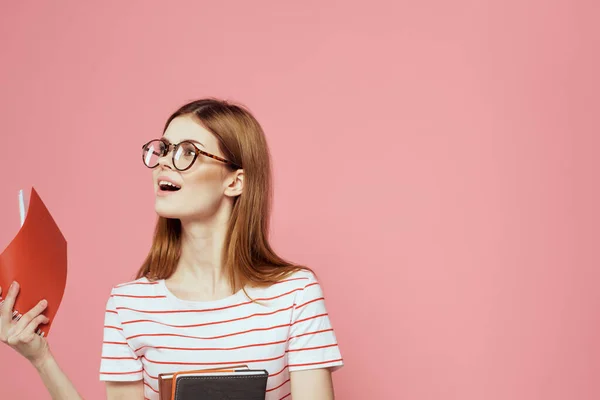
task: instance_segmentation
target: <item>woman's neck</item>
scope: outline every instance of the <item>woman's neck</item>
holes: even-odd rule
[[[182,223],[181,254],[176,270],[168,280],[174,287],[185,293],[186,297],[196,294],[204,300],[220,298],[232,294],[232,289],[230,284],[229,277],[223,267],[222,254],[227,228],[227,224],[214,224],[210,225],[195,222]]]

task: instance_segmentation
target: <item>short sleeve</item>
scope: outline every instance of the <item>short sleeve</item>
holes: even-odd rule
[[[142,371],[143,369],[141,361],[127,342],[116,306],[113,292],[107,302],[105,314],[101,364],[100,367],[100,381],[133,381],[142,380],[143,376]]]
[[[325,368],[339,369],[343,364],[342,357],[332,325],[326,309],[324,295],[321,287],[314,275],[310,274],[306,285],[297,295],[291,322],[290,335],[288,342],[288,366],[290,371]]]

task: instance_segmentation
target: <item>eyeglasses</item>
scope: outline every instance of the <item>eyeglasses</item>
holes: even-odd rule
[[[201,150],[197,148],[195,144],[191,141],[185,141],[175,144],[169,143],[162,139],[155,139],[150,141],[142,146],[142,158],[144,165],[150,168],[155,168],[158,164],[160,158],[166,156],[173,147],[173,151],[172,157],[173,165],[178,171],[184,171],[188,169],[192,166],[199,155],[203,155],[224,163],[240,168],[238,165],[228,160]]]

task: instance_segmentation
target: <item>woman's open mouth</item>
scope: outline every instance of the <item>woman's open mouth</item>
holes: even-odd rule
[[[160,193],[174,192],[178,191],[182,188],[181,187],[171,182],[166,181],[162,180],[158,180],[158,188]]]

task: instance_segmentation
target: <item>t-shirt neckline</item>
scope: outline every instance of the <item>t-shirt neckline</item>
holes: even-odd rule
[[[159,279],[158,284],[159,290],[172,302],[185,307],[198,308],[207,308],[232,305],[238,303],[243,300],[246,296],[243,289],[238,290],[237,292],[229,296],[220,299],[207,301],[187,300],[179,298],[169,290],[164,279]]]

